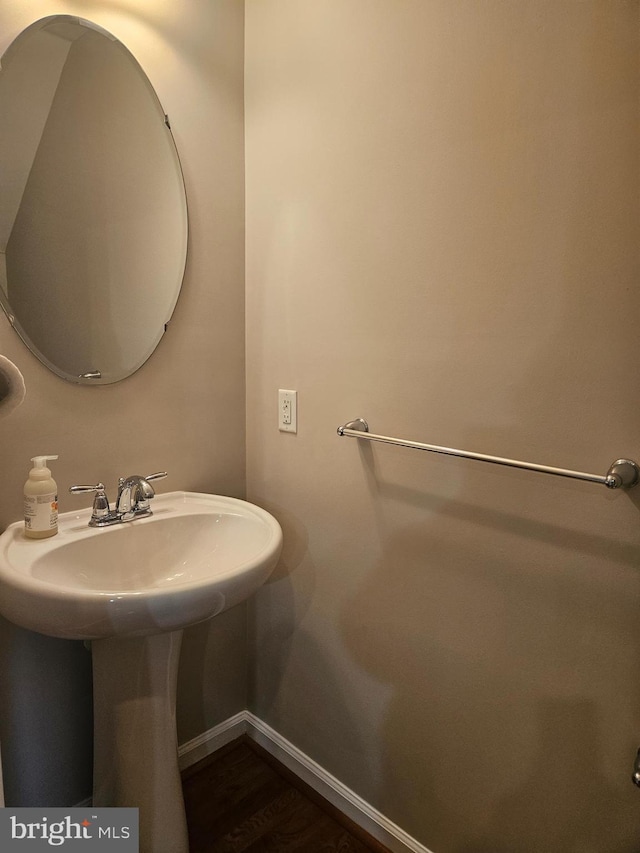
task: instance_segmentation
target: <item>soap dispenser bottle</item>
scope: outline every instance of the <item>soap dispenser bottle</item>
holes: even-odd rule
[[[32,458],[33,466],[29,473],[29,477],[24,487],[24,502],[25,536],[29,538],[40,539],[54,536],[58,531],[58,515],[57,486],[51,475],[51,471],[46,465],[47,460],[57,460],[58,456],[37,456]]]

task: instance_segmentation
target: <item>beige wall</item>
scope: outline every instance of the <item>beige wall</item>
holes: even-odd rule
[[[601,473],[617,455],[640,456],[639,383],[638,112],[639,2],[512,0],[248,0],[246,6],[247,356],[249,498],[270,508],[285,526],[284,561],[252,607],[253,679],[252,710],[436,853],[634,853],[640,831],[639,794],[628,778],[640,739],[640,498],[593,485],[336,437],[336,426],[358,415],[369,420],[372,431]],[[298,435],[277,432],[277,388],[299,390]]]
[[[17,338],[4,316],[0,317],[0,352],[14,360],[25,376],[28,398],[10,418],[0,421],[0,526],[22,517],[22,487],[34,454],[59,453],[55,469],[62,512],[84,504],[66,493],[70,483],[104,481],[112,497],[118,475],[167,469],[169,475],[160,488],[213,491],[242,497],[244,493],[243,160],[243,6],[236,0],[185,0],[181,3],[132,1],[124,3],[35,0],[6,0],[0,8],[0,54],[30,22],[53,13],[75,14],[93,20],[121,39],[143,66],[170,117],[185,174],[190,212],[189,258],[184,288],[167,334],[150,361],[132,377],[116,385],[93,388],[70,386],[43,368]],[[14,805],[70,805],[87,795],[87,757],[90,753],[90,717],[86,714],[90,683],[83,645],[51,640],[11,629],[2,623],[0,698],[2,721],[0,730],[8,803]],[[186,740],[245,707],[245,614],[242,606],[187,633],[183,650],[178,709],[180,740]]]

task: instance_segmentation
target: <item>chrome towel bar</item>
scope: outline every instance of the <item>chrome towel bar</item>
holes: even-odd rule
[[[640,480],[640,466],[634,461],[627,459],[619,459],[613,462],[605,475],[599,475],[531,463],[451,448],[395,438],[369,432],[369,426],[365,420],[359,418],[338,427],[338,435],[351,437],[390,444],[447,455],[465,458],[544,473],[602,484],[611,489],[634,487]]]

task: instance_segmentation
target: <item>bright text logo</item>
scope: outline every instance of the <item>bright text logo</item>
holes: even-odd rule
[[[0,810],[0,850],[18,853],[28,853],[55,848],[86,853],[93,851],[111,851],[115,853],[138,853],[138,809],[125,808],[69,809],[6,808]]]

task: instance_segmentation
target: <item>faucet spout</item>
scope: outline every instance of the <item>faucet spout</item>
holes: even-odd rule
[[[154,497],[155,493],[153,488],[146,478],[140,475],[131,475],[119,480],[118,496],[116,502],[116,513],[122,516],[126,515],[131,512],[135,512],[142,508],[139,504],[143,503],[148,506],[148,500]]]

